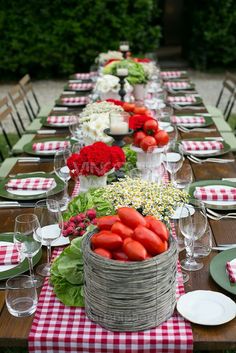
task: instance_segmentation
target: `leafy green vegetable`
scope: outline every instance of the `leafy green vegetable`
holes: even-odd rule
[[[137,153],[130,149],[130,145],[126,145],[128,146],[124,146],[123,148],[126,158],[126,162],[124,166],[123,165],[123,169],[125,172],[126,173],[132,169],[136,168],[137,158]]]
[[[98,191],[101,189],[91,189],[87,192],[83,193],[81,193],[77,196],[69,203],[68,208],[68,209],[63,215],[64,220],[68,220],[69,218],[73,216],[84,212],[89,209],[93,208],[96,210],[97,214],[98,217],[115,213],[115,211],[111,203],[104,199],[101,191]]]
[[[132,60],[124,60],[120,61],[116,61],[109,64],[104,67],[103,72],[105,74],[117,75],[116,74],[117,67],[118,68],[127,68],[129,73],[127,79],[127,80],[131,85],[140,84],[146,83],[148,79],[142,65],[139,63],[135,62]]]
[[[84,306],[83,291],[83,284],[84,280],[83,273],[83,261],[81,248],[81,244],[84,237],[87,233],[83,237],[79,237],[73,240],[69,246],[55,259],[51,267],[51,274],[50,278],[54,288],[54,291],[59,300],[66,305],[75,306]],[[93,226],[88,228],[88,233],[95,227]]]

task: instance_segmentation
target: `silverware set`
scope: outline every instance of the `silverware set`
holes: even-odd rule
[[[236,219],[236,212],[231,212],[224,214],[216,212],[208,208],[206,209],[207,213],[207,217],[213,220],[220,221],[218,220],[225,219]]]
[[[177,126],[178,130],[179,130],[186,133],[195,132],[213,132],[217,130],[214,128],[206,128],[200,127],[192,128],[188,128],[184,126],[180,125]]]
[[[171,105],[174,109],[179,110],[179,111],[188,109],[189,110],[195,110],[197,111],[205,109],[205,107],[203,105],[199,106],[190,106],[192,105],[188,106],[187,105],[183,106],[179,105],[175,103],[171,103]]]
[[[187,158],[192,162],[196,164],[202,164],[207,162],[214,163],[219,163],[221,164],[232,163],[236,161],[233,159],[223,159],[211,157],[209,158],[199,158],[193,155],[187,155]]]

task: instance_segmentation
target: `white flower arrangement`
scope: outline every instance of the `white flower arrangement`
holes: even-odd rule
[[[157,69],[156,65],[152,62],[147,63],[145,62],[140,62],[141,66],[142,65],[146,75],[147,75],[148,79],[149,79],[155,74]]]
[[[111,92],[118,93],[120,89],[120,87],[119,78],[116,76],[108,74],[98,78],[95,87],[95,91],[97,91],[99,93],[106,93]],[[132,87],[128,82],[126,79],[125,82],[124,88],[127,93],[129,93],[132,91]]]
[[[95,61],[96,62],[102,65],[106,63],[109,60],[113,59],[122,60],[123,58],[123,56],[121,52],[117,51],[110,51],[109,49],[109,51],[105,53],[105,52],[99,54]]]
[[[110,143],[113,139],[104,133],[104,129],[109,128],[109,112],[124,112],[123,108],[114,104],[110,102],[102,102],[98,103],[94,102],[96,103],[91,103],[86,106],[80,116],[81,127],[86,144],[90,144],[96,141],[101,141],[105,143]]]

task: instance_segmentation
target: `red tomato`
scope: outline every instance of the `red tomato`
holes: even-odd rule
[[[97,234],[96,234],[91,238],[91,242],[94,248],[103,248],[106,250],[111,250],[111,251],[119,249],[122,246],[123,242],[122,238],[117,234],[110,232],[101,232]]]
[[[130,238],[132,237],[128,237],[124,239],[123,242],[123,246],[127,244],[134,239]]]
[[[137,106],[135,107],[133,112],[136,114],[139,114],[144,115],[148,112],[147,111],[146,107],[142,106]]]
[[[133,112],[135,108],[135,104],[134,103],[130,103],[126,102],[123,104],[123,109],[127,112]]]
[[[143,150],[143,151],[147,152],[148,151],[152,151],[157,145],[157,143],[154,137],[150,136],[147,136],[141,141],[140,146]]]
[[[133,230],[119,221],[117,222],[115,222],[112,226],[111,231],[121,236],[122,238],[123,239],[128,237],[132,237],[133,233]]]
[[[135,229],[138,225],[142,225],[145,226],[146,224],[146,222],[144,218],[139,212],[132,208],[128,207],[123,207],[118,209],[118,215],[122,223],[123,223],[127,226],[132,229]]]
[[[123,245],[123,250],[130,260],[137,261],[141,261],[146,259],[147,253],[146,249],[145,248],[140,242],[133,240],[132,240],[127,243]]]
[[[154,217],[150,216],[146,216],[145,219],[147,223],[148,228],[156,234],[164,241],[168,241],[169,236],[169,232],[165,224],[159,220],[158,220]]]
[[[108,250],[101,248],[96,248],[94,251],[95,253],[103,257],[111,259],[112,257],[111,251],[110,253]]]
[[[156,120],[152,119],[148,120],[144,123],[144,124],[143,128],[147,135],[154,135],[158,130],[158,122]]]
[[[97,227],[101,230],[110,230],[112,226],[115,222],[119,220],[119,217],[117,215],[114,215],[110,216],[105,216],[98,218],[96,218],[97,224],[96,222]]]
[[[113,251],[112,256],[113,259],[123,261],[128,261],[129,259],[127,255],[121,250],[116,250],[118,251]]]
[[[168,144],[169,140],[169,136],[167,132],[163,130],[159,130],[154,136],[155,139],[158,146],[164,146]]]
[[[140,144],[143,139],[147,136],[143,131],[139,131],[135,133],[134,136],[134,145],[140,147]]]
[[[139,226],[135,229],[133,238],[141,243],[151,255],[156,255],[161,253],[165,251],[165,245],[163,241],[153,232],[145,227],[141,226]]]

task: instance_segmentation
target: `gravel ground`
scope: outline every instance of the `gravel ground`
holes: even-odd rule
[[[202,97],[205,103],[212,105],[215,105],[217,99],[222,85],[222,81],[224,77],[224,74],[208,74],[197,71],[190,70],[189,73],[192,82],[195,83],[197,90]],[[58,98],[63,89],[64,85],[67,81],[57,80],[44,80],[33,82],[33,86],[39,100],[41,106],[49,105],[53,105],[56,98]],[[9,90],[15,83],[8,83],[6,84],[0,84],[0,98],[6,95]]]

